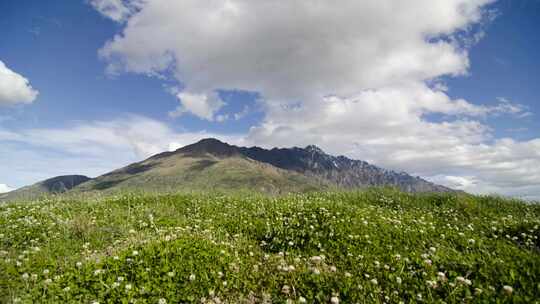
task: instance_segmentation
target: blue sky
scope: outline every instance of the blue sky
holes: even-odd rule
[[[0,79],[0,114],[0,189],[16,188],[54,175],[79,173],[95,176],[166,149],[173,149],[206,136],[214,136],[238,144],[267,146],[302,146],[315,143],[328,152],[366,160],[394,170],[404,170],[447,185],[478,193],[495,193],[531,198],[540,197],[540,129],[539,114],[540,52],[540,1],[457,1],[433,5],[428,1],[414,1],[404,10],[398,1],[389,1],[388,10],[344,0],[341,8],[323,4],[315,9],[300,1],[292,1],[278,8],[258,1],[213,1],[203,4],[192,1],[139,0],[39,1],[0,1],[0,60],[13,77]],[[265,11],[265,17],[252,17]]]

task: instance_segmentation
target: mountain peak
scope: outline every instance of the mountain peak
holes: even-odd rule
[[[309,145],[305,147],[305,151],[306,150],[309,152],[317,153],[321,154],[325,154],[325,153],[322,149],[315,145]]]
[[[208,154],[212,154],[216,156],[230,156],[234,155],[239,154],[237,147],[230,145],[215,138],[205,138],[193,144],[185,146],[177,150],[177,152],[198,155],[207,153]]]

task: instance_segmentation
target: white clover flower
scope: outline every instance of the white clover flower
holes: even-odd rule
[[[130,284],[126,284],[125,287],[126,290],[131,290],[132,289],[132,285]]]
[[[117,281],[121,282],[124,281],[124,277],[120,276],[118,278],[117,276]]]
[[[44,283],[47,284],[51,284],[52,283],[52,279],[49,278],[45,280]]]
[[[166,299],[162,298],[161,297],[158,301],[158,304],[166,304],[167,303]]]
[[[337,272],[337,268],[335,266],[331,266],[330,269],[331,272]]]
[[[474,245],[475,244],[475,240],[473,239],[469,239],[468,242],[469,244]]]
[[[438,279],[442,281],[446,280],[446,275],[442,272],[438,272],[437,275]]]
[[[195,274],[191,274],[189,277],[189,279],[190,281],[194,281],[196,277]]]
[[[305,298],[301,296],[298,298],[298,302],[301,303],[307,303],[307,302],[306,298]]]
[[[401,284],[402,283],[402,279],[400,277],[396,277],[396,280],[397,284]]]
[[[138,256],[139,254],[140,253],[136,250],[135,249],[132,253],[133,256]]]
[[[170,277],[174,277],[175,276],[175,272],[171,271],[166,274]]]
[[[81,268],[83,264],[81,263],[83,262],[76,262],[76,267],[80,268],[80,266]]]
[[[113,282],[112,285],[113,288],[116,288],[120,286],[120,283],[116,282]]]
[[[49,270],[48,269],[44,269],[43,272],[44,275],[48,275],[49,274]]]
[[[70,287],[68,286],[64,288],[63,291],[65,292],[69,292],[70,291]]]
[[[513,293],[513,288],[511,286],[505,285],[503,287],[503,291],[509,295]]]
[[[333,304],[339,304],[339,302],[340,302],[338,297],[334,296],[332,298],[331,296],[330,303]]]
[[[281,292],[285,294],[289,294],[290,292],[290,287],[288,285],[284,285],[281,290]]]
[[[314,256],[310,258],[311,261],[317,264],[321,262],[322,260],[323,259],[319,256]]]
[[[375,278],[374,278],[370,280],[371,283],[375,285],[379,284],[378,283],[377,279]]]
[[[434,247],[430,247],[430,251],[434,253],[435,251],[436,253],[436,248]]]
[[[29,278],[29,274],[27,273],[25,273],[22,275],[22,279],[27,280]]]

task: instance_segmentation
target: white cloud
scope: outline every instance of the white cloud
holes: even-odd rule
[[[14,190],[16,189],[12,188],[5,184],[0,184],[0,194],[3,193],[9,192]]]
[[[140,10],[131,16],[121,34],[117,35],[100,50],[100,55],[109,62],[111,71],[126,71],[145,74],[167,73],[172,67],[175,75],[192,95],[222,89],[234,89],[258,92],[268,101],[281,102],[316,101],[329,94],[348,96],[364,89],[429,79],[443,75],[457,75],[465,73],[469,63],[466,51],[452,40],[432,39],[442,35],[449,35],[459,29],[464,30],[482,18],[481,6],[490,0],[462,1],[375,1],[343,0],[337,6],[334,2],[293,0],[280,2],[243,0],[213,1],[191,1],[174,2],[163,0],[151,0],[140,4]]]
[[[122,0],[90,0],[89,3],[98,11],[104,16],[113,20],[117,22],[122,22],[126,20],[129,16],[136,12],[138,7],[142,4],[143,0],[134,0],[130,1]]]
[[[202,138],[209,137],[215,137],[229,142],[243,144],[242,137],[235,135],[223,135],[203,131],[199,132],[176,132],[162,122],[142,116],[134,115],[128,115],[123,117],[108,121],[78,121],[64,128],[48,129],[5,130],[0,129],[0,159],[2,159],[2,170],[0,170],[0,180],[7,181],[12,185],[20,186],[30,184],[53,176],[69,174],[82,174],[90,176],[96,176],[155,154],[195,142]]]
[[[176,96],[179,100],[181,104],[176,110],[169,113],[171,117],[178,117],[182,115],[187,112],[189,112],[199,117],[200,118],[212,121],[216,118],[219,121],[223,121],[224,116],[215,117],[215,115],[226,103],[222,101],[217,93],[213,92],[209,94],[194,94],[189,92],[183,91],[184,92],[177,93]]]
[[[21,103],[26,104],[32,103],[36,98],[39,92],[31,87],[28,79],[17,73],[8,68],[1,60],[0,62],[0,106],[5,105],[12,105]]]
[[[493,131],[483,118],[495,115],[508,115],[515,120],[532,114],[524,106],[501,98],[496,106],[479,105],[467,100],[449,97],[443,76],[466,76],[469,68],[468,49],[486,34],[483,22],[492,20],[496,14],[486,7],[492,0],[412,1],[375,0],[371,1],[342,0],[339,4],[329,1],[261,1],[252,0],[204,1],[190,0],[179,2],[160,0],[146,0],[127,20],[121,32],[105,44],[98,54],[109,63],[108,71],[137,73],[165,77],[171,73],[188,94],[187,103],[180,97],[182,104],[177,113],[189,112],[205,119],[215,119],[220,105],[211,106],[202,95],[219,90],[242,90],[260,93],[265,119],[250,130],[246,141],[268,147],[317,144],[329,151],[371,161],[382,166],[416,173],[451,186],[479,193],[497,192],[514,195],[540,196],[540,170],[539,139],[524,141],[496,138]],[[430,115],[440,116],[437,120],[429,120]]]

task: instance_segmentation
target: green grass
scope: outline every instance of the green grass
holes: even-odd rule
[[[189,303],[303,303],[381,303],[540,303],[540,206],[493,197],[442,195],[414,195],[385,190],[371,190],[366,192],[305,194],[274,198],[258,195],[182,194],[160,195],[128,195],[80,200],[59,198],[30,202],[11,203],[0,206],[0,303]]]

